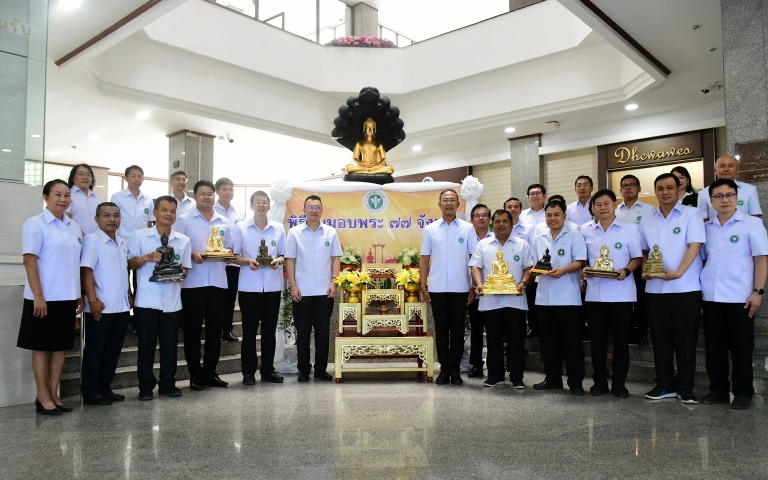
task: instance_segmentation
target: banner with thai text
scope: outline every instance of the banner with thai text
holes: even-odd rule
[[[336,228],[343,248],[352,245],[362,252],[362,262],[367,263],[398,263],[397,254],[402,248],[411,247],[419,251],[424,227],[440,218],[439,193],[448,188],[460,193],[460,187],[453,182],[396,183],[382,186],[355,182],[308,182],[294,186],[291,199],[286,203],[285,230],[305,222],[303,204],[307,196],[315,194],[322,198],[323,208],[322,222]],[[463,203],[459,208],[459,217],[463,219]]]

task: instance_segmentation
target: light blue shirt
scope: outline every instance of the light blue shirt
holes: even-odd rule
[[[243,216],[240,215],[235,208],[231,203],[228,209],[226,209],[217,201],[216,201],[213,208],[217,212],[226,218],[233,225],[238,222],[243,221]]]
[[[762,212],[756,187],[747,183],[735,180],[738,190],[738,196],[737,211],[750,215],[762,215]],[[701,213],[704,219],[712,219],[716,217],[717,213],[712,206],[709,194],[709,187],[706,187],[698,192],[698,196],[697,207]]]
[[[332,280],[332,257],[341,257],[342,251],[336,230],[331,226],[321,223],[314,232],[304,223],[291,228],[288,233],[285,252],[285,258],[295,258],[295,279],[302,296],[325,296]]]
[[[535,231],[534,226],[521,221],[518,221],[512,228],[511,235],[524,240],[533,248],[534,235]]]
[[[48,209],[44,209],[41,213],[30,218],[25,221],[22,228],[22,254],[34,254],[37,258],[36,263],[43,296],[46,301],[56,301],[75,300],[81,298],[81,288],[79,268],[82,244],[81,229],[77,222],[65,215],[62,221],[55,217]],[[26,278],[24,292],[24,298],[30,300],[35,298]]]
[[[478,267],[481,271],[483,282],[491,272],[498,250],[502,249],[504,261],[508,263],[508,273],[513,276],[515,283],[521,283],[524,270],[531,267],[535,263],[530,245],[525,241],[511,235],[503,245],[494,237],[489,237],[482,240],[478,243],[469,262],[469,267]],[[503,308],[513,308],[524,311],[528,310],[527,302],[524,295],[493,294],[480,296],[478,311],[485,311]]]
[[[224,244],[225,248],[231,248],[232,243],[230,222],[214,210],[210,222],[196,208],[180,218],[176,225],[176,231],[189,237],[192,252],[204,254],[211,234],[211,226],[218,225],[218,234]],[[226,273],[224,262],[216,261],[205,261],[201,264],[195,262],[182,285],[183,289],[205,287],[228,288]]]
[[[155,220],[153,212],[154,207],[152,199],[140,191],[138,198],[135,198],[128,188],[127,188],[112,195],[111,202],[115,203],[119,208],[121,216],[121,222],[118,233],[123,239],[129,242],[134,232],[140,229],[146,229],[148,222]]]
[[[137,288],[134,307],[149,308],[159,310],[165,313],[171,313],[181,310],[181,283],[175,282],[149,282],[157,262],[147,262],[136,271],[137,279]],[[161,236],[158,232],[156,226],[136,231],[129,243],[128,252],[128,259],[144,255],[156,251],[161,245]],[[168,241],[168,245],[174,248],[175,261],[180,263],[185,268],[192,268],[190,241],[186,235],[171,230]]]
[[[172,194],[171,196],[175,198],[177,202],[176,213],[176,222],[172,226],[172,228],[177,229],[180,222],[180,218],[191,211],[196,209],[196,202],[184,192],[184,197],[181,201]]]
[[[589,210],[590,201],[588,200],[584,206],[578,200],[567,206],[566,215],[568,220],[580,226],[590,221],[592,221],[593,217]]]
[[[671,270],[676,270],[680,265],[690,243],[705,243],[706,239],[704,227],[700,212],[695,208],[677,203],[665,219],[659,208],[654,209],[651,214],[643,219],[640,224],[641,248],[645,251],[651,251],[654,245],[658,245],[665,268]],[[703,264],[701,257],[697,255],[693,262],[681,278],[673,280],[664,280],[657,278],[649,278],[646,282],[646,292],[655,294],[674,293],[681,293],[701,290],[700,275]]]
[[[538,211],[534,211],[530,208],[524,209],[521,213],[519,220],[535,227],[539,224],[545,222],[545,210],[543,206],[542,209]]]
[[[430,262],[428,276],[428,291],[440,293],[445,292],[463,292],[468,293],[471,287],[471,278],[467,267],[469,259],[477,244],[477,236],[473,226],[469,223],[457,218],[449,224],[441,218],[425,227],[422,238],[421,255],[430,255]]]
[[[536,233],[534,252],[537,259],[542,258],[548,248],[553,268],[565,267],[575,260],[586,260],[586,246],[582,235],[579,230],[563,227],[557,238],[553,239],[549,227],[545,227],[545,231]],[[575,306],[582,305],[579,272],[575,271],[564,275],[559,278],[554,278],[547,275],[540,275],[536,295],[535,304],[543,306]]]
[[[246,259],[255,259],[258,255],[261,239],[264,239],[270,255],[273,259],[285,254],[286,246],[286,236],[283,224],[273,221],[268,221],[267,227],[263,231],[255,224],[255,220],[252,218],[243,222],[238,223],[233,229],[233,252]],[[282,268],[274,269],[268,266],[260,266],[256,271],[247,266],[240,266],[238,290],[244,292],[273,292],[282,291],[283,283]]]
[[[80,262],[80,266],[92,269],[97,298],[103,302],[105,307],[103,313],[108,314],[130,311],[128,292],[127,245],[117,234],[116,241],[111,239],[106,233],[98,229],[95,233],[88,234],[84,239]],[[86,303],[85,311],[90,313],[90,303]],[[89,298],[88,301],[95,300]]]
[[[700,276],[703,300],[724,303],[745,303],[755,287],[763,288],[763,285],[754,285],[754,256],[768,255],[768,237],[762,220],[737,211],[722,227],[716,216],[705,224],[705,229],[707,242],[702,248],[701,253],[705,263]]]
[[[96,210],[98,206],[104,201],[89,189],[85,192],[75,185],[71,186],[71,202],[66,211],[70,213],[71,217],[80,225],[81,230],[87,234],[97,231],[98,227],[95,221]]]
[[[651,214],[654,209],[653,206],[642,202],[638,200],[629,209],[623,202],[616,208],[616,215],[618,219],[622,221],[639,225],[642,219],[643,218]]]
[[[581,226],[580,230],[584,238],[587,248],[587,255],[589,267],[593,267],[596,259],[600,257],[600,250],[604,244],[609,248],[609,257],[613,262],[614,269],[626,268],[632,259],[643,257],[638,227],[632,223],[620,221],[617,217],[606,232],[598,220],[589,222]],[[637,296],[634,275],[630,274],[622,281],[613,278],[589,277],[587,281],[586,301],[601,302],[637,302]]]

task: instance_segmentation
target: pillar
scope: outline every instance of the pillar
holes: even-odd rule
[[[379,36],[378,25],[378,10],[364,3],[358,3],[352,7],[352,35],[357,36],[366,36],[377,37]]]
[[[186,172],[188,180],[188,190],[191,191],[195,183],[200,180],[215,181],[213,174],[214,149],[213,142],[216,136],[188,130],[182,130],[166,135],[169,139],[169,161],[168,178],[174,171],[182,170]]]
[[[521,199],[525,208],[529,207],[526,195],[527,188],[530,184],[537,183],[541,183],[541,160],[539,154],[539,150],[541,134],[531,135],[509,139],[510,144],[511,180],[511,194]]]

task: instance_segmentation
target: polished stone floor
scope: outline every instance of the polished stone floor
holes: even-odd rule
[[[156,397],[152,402],[139,402],[133,389],[126,401],[107,407],[83,406],[61,417],[36,416],[33,405],[0,408],[0,479],[151,479],[319,479],[330,478],[351,479],[598,478],[715,478],[768,479],[768,420],[761,396],[749,411],[734,411],[726,406],[684,405],[676,400],[649,402],[640,396],[651,386],[630,383],[630,399],[575,397],[563,392],[535,392],[529,387],[543,378],[539,373],[526,375],[527,390],[521,391],[507,387],[483,388],[481,380],[465,379],[464,386],[439,386],[412,379],[347,379],[340,385],[313,380],[301,385],[289,374],[284,385],[260,384],[248,388],[239,383],[240,374],[224,376],[231,388],[191,392],[184,381],[182,398]],[[79,398],[73,397],[64,400],[75,406]]]

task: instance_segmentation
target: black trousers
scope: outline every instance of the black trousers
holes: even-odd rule
[[[527,327],[530,331],[530,337],[534,337],[538,338],[539,336],[536,305],[535,304],[536,294],[538,283],[532,280],[531,283],[526,286],[525,293],[528,306],[527,317]]]
[[[90,313],[85,313],[85,338],[81,370],[81,383],[80,390],[82,394],[90,396],[99,394],[110,389],[110,385],[114,378],[120,356],[129,319],[129,311],[116,313],[104,314],[98,322]]]
[[[276,344],[275,336],[280,305],[281,292],[239,292],[239,299],[242,315],[243,338],[241,345],[241,370],[244,375],[254,375],[258,367],[258,361],[256,349],[256,336],[261,323],[261,337],[262,359],[260,371],[262,375],[269,374],[273,368]]]
[[[629,366],[629,343],[631,328],[631,320],[633,308],[633,302],[585,302],[585,308],[590,328],[591,354],[593,369],[592,377],[595,383],[601,385],[607,384],[608,374],[606,363],[607,357],[609,334],[613,341],[613,352],[612,381],[614,385],[624,385]]]
[[[482,352],[484,345],[483,334],[486,327],[485,313],[478,310],[479,304],[479,300],[477,299],[466,308],[470,318],[471,333],[470,334],[470,352],[469,363],[474,367],[482,370],[483,364]]]
[[[464,292],[455,293],[451,292],[430,292],[431,303],[435,324],[437,358],[441,366],[441,371],[451,372],[460,370],[460,364],[464,348],[464,334],[465,314],[467,306],[468,293]]]
[[[732,368],[731,376],[734,394],[751,398],[754,394],[753,379],[754,320],[748,316],[748,310],[743,308],[743,303],[723,303],[703,301],[703,321],[705,337],[706,359],[706,368],[710,383],[710,390],[714,393],[728,394],[731,386],[728,380],[729,366],[728,354],[730,351]]]
[[[483,312],[485,316],[487,332],[488,349],[487,353],[488,373],[488,379],[504,379],[504,341],[507,340],[506,363],[507,369],[510,373],[510,380],[514,382],[522,382],[525,368],[525,352],[524,348],[526,331],[526,312],[515,308],[502,308]]]
[[[222,332],[229,332],[233,330],[233,319],[235,303],[238,293],[240,267],[227,265],[226,268],[226,272],[228,284],[226,299],[223,308]]]
[[[642,277],[642,269],[638,269],[633,272],[637,293],[637,301],[633,304],[632,323],[632,331],[631,338],[638,342],[647,336],[648,332],[647,314],[645,308],[645,286],[646,282]]]
[[[182,314],[184,329],[184,347],[185,357],[191,379],[199,383],[216,376],[216,368],[219,361],[221,346],[221,324],[223,313],[222,308],[226,299],[227,290],[215,287],[182,288],[181,297],[183,307]],[[201,338],[203,323],[205,323],[205,339],[204,352],[202,356],[203,364],[201,368]]]
[[[310,338],[314,327],[315,343],[315,361],[314,366],[315,374],[327,371],[329,344],[329,336],[330,320],[335,300],[324,295],[317,296],[302,296],[301,302],[293,302],[293,313],[297,334],[297,350],[298,362],[297,367],[300,373],[309,374],[313,367],[310,361]]]
[[[181,315],[181,311],[164,313],[160,310],[147,308],[134,307],[134,318],[138,342],[138,353],[137,372],[140,391],[151,391],[157,384],[162,389],[167,389],[175,387],[175,377],[177,365],[178,326]],[[159,382],[155,377],[153,369],[156,347],[159,339],[160,348],[160,373]]]
[[[581,336],[583,323],[581,319],[583,315],[581,306],[546,306],[536,305],[539,331],[540,348],[544,365],[545,377],[546,381],[555,385],[562,385],[562,362],[565,361],[569,387],[581,386],[585,375],[584,354]]]
[[[696,357],[696,348],[701,310],[701,291],[660,294],[646,294],[646,311],[654,352],[655,371],[657,383],[662,387],[674,387],[679,391],[692,391],[694,384]],[[677,360],[677,376],[674,375],[674,364]]]

